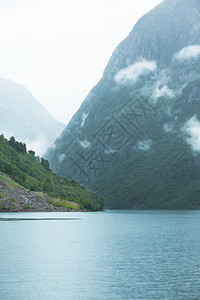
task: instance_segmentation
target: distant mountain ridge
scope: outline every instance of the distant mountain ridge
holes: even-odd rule
[[[17,139],[26,143],[28,147],[33,149],[37,151],[41,156],[45,151],[61,133],[65,126],[64,124],[54,119],[48,112],[32,95],[23,85],[15,83],[11,80],[0,78],[0,133],[2,133],[7,137],[13,136]]]
[[[105,199],[105,206],[111,208],[171,208],[187,209],[192,208],[200,208],[200,155],[200,18],[200,2],[196,0],[166,0],[139,20],[127,38],[117,47],[105,69],[102,79],[91,91],[68,125],[46,154],[51,166],[55,172],[70,179],[74,179]]]

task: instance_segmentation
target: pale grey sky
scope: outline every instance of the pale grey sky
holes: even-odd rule
[[[105,67],[112,53],[116,47],[129,33],[139,18],[157,5],[163,0],[61,0],[0,0],[0,77],[8,78],[14,81],[25,85],[41,104],[43,104],[54,117],[62,122],[67,123],[80,106],[84,99],[91,89],[101,78]]]

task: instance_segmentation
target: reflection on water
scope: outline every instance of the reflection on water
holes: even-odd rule
[[[105,212],[85,213],[0,213],[0,262],[0,300],[56,300],[60,299],[91,300],[143,299],[147,300],[164,299],[200,299],[200,211],[106,211]]]
[[[40,220],[47,221],[52,221],[57,220],[55,221],[60,221],[67,220],[65,221],[72,220],[80,220],[80,218],[0,218],[0,221],[42,221]]]

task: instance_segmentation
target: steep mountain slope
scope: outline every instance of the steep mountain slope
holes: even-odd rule
[[[200,208],[200,161],[199,157],[200,147],[200,75],[200,2],[196,0],[166,0],[138,21],[128,37],[120,44],[114,52],[104,72],[104,76],[88,95],[78,112],[74,116],[71,121],[46,155],[54,171],[61,175],[75,180],[104,197],[107,207],[118,208]]]
[[[13,136],[17,139],[26,143],[28,147],[32,148],[37,151],[41,155],[53,142],[60,134],[63,129],[64,129],[65,125],[55,120],[46,110],[31,94],[24,86],[15,83],[10,80],[0,78],[0,133],[2,133],[8,137]]]

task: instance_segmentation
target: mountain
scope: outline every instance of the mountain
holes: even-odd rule
[[[88,210],[94,211],[103,209],[103,200],[94,194],[86,190],[77,183],[73,181],[69,181],[56,175],[50,170],[48,161],[35,155],[34,151],[30,150],[27,153],[25,144],[18,142],[12,137],[9,141],[2,135],[0,135],[0,211],[20,211],[25,210],[38,211],[55,211]]]
[[[3,133],[7,138],[14,136],[18,140],[25,142],[29,148],[36,150],[39,155],[42,155],[46,150],[54,141],[61,133],[65,126],[63,123],[59,122],[52,117],[47,111],[32,95],[25,87],[20,84],[17,84],[10,80],[6,79],[0,78],[0,133]]]
[[[200,81],[200,0],[166,0],[139,20],[127,38],[121,42],[112,55],[101,80],[91,91],[69,124],[46,154],[52,168],[56,173],[78,182],[105,199],[105,206],[109,208],[152,209],[195,209],[200,208]]]

